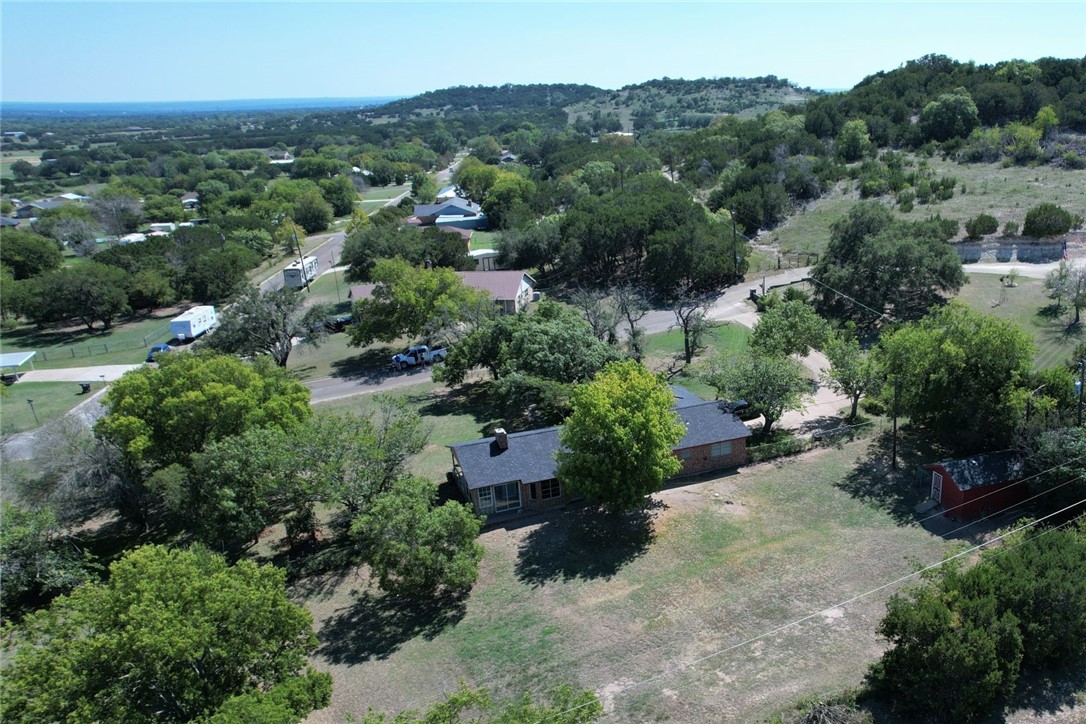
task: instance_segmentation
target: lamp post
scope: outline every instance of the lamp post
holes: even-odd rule
[[[27,402],[30,407],[36,423],[36,426],[40,426],[40,421],[36,413],[33,403],[33,399],[27,399]]]

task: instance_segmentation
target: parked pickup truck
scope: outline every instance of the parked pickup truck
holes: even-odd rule
[[[393,367],[402,370],[415,366],[443,362],[447,354],[447,349],[442,347],[431,349],[425,345],[416,345],[408,348],[405,352],[395,355],[392,359]]]

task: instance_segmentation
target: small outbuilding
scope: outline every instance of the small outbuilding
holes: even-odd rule
[[[37,351],[30,351],[28,352],[18,352],[4,353],[0,354],[0,376],[4,377],[4,382],[17,381],[20,374],[22,366],[29,363],[31,370],[34,370],[33,361]]]
[[[945,516],[957,520],[970,520],[1012,507],[1028,498],[1028,486],[1022,483],[1024,464],[1019,454],[1010,450],[979,455],[970,458],[946,460],[922,466],[922,470],[930,471],[930,497],[943,507]]]

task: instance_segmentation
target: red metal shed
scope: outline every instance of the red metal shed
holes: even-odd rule
[[[1001,451],[958,460],[950,460],[924,465],[924,469],[931,471],[931,498],[940,503],[945,511],[944,515],[957,520],[968,520],[1004,510],[1024,500],[1028,495],[1028,485],[1019,482],[1023,476],[1023,463],[1016,451]]]

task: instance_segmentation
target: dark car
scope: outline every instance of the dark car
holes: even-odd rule
[[[744,399],[738,399],[725,404],[726,409],[744,421],[752,419],[758,416],[751,408],[748,402]]]
[[[151,363],[156,361],[156,356],[162,353],[171,351],[173,349],[167,344],[155,344],[148,351],[146,359],[146,362]]]
[[[344,314],[330,318],[325,322],[325,326],[329,333],[339,333],[344,331],[345,327],[353,322],[353,318],[351,314]]]

